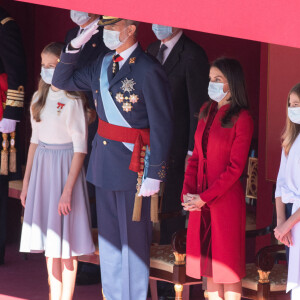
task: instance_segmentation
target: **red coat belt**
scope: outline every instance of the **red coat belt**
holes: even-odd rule
[[[142,171],[141,166],[141,162],[140,162],[142,147],[145,146],[150,146],[150,128],[144,129],[140,129],[124,127],[111,124],[104,121],[99,118],[98,128],[97,132],[101,137],[112,140],[125,143],[130,143],[134,144],[134,148],[132,153],[131,160],[129,167],[129,169],[135,172],[139,172]]]

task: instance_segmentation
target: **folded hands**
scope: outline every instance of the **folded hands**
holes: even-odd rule
[[[206,203],[201,199],[199,194],[192,194],[188,193],[185,195],[183,195],[183,199],[184,201],[182,204],[184,210],[187,211],[201,211],[201,209]]]

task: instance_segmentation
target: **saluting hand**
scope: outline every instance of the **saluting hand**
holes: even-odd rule
[[[72,192],[63,191],[63,192],[58,205],[58,212],[60,216],[65,215],[65,216],[69,214],[71,210],[71,202]]]
[[[183,209],[187,211],[201,211],[202,205],[203,207],[206,203],[201,199],[199,194],[194,194],[186,193],[188,194],[184,195],[183,196],[184,203],[182,203]]]
[[[83,31],[80,35],[75,38],[71,40],[71,46],[74,48],[79,49],[83,45],[90,40],[92,36],[98,32],[99,32],[98,28],[98,24],[96,23],[88,29]]]

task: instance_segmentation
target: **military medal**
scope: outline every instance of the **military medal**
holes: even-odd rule
[[[120,89],[124,92],[122,93],[118,93],[116,95],[116,101],[120,103],[123,103],[122,107],[123,111],[128,112],[130,112],[133,108],[133,104],[137,103],[139,99],[138,95],[134,94],[130,94],[131,92],[135,90],[133,86],[137,83],[132,79],[125,78],[122,82],[122,85]],[[128,97],[127,95],[126,97],[123,93],[127,93],[125,92],[129,93]],[[132,63],[134,62],[129,62]]]
[[[133,107],[131,103],[129,102],[124,102],[122,106],[123,110],[123,111],[130,112],[131,111]]]
[[[113,64],[112,73],[115,74],[116,72],[116,62],[113,62]]]
[[[57,105],[57,114],[60,115],[61,111],[65,105],[65,104],[58,102]]]
[[[124,95],[121,93],[117,93],[115,99],[116,97],[116,101],[120,103],[122,103],[124,100]]]
[[[118,62],[122,61],[124,59],[118,54],[117,54],[113,56],[113,66],[112,73],[115,75],[117,72],[118,66],[119,68]]]
[[[129,98],[129,100],[131,103],[135,103],[138,102],[139,98],[138,95],[134,94],[131,94]]]
[[[135,83],[136,84],[133,79],[128,80],[130,79],[126,78],[124,78],[126,79],[122,81],[122,86],[121,88],[125,94],[125,92],[129,92],[129,93],[135,90],[134,87]]]

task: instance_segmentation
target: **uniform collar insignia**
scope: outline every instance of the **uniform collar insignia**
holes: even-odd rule
[[[132,57],[131,59],[130,57],[129,64],[134,64],[136,60],[136,57]]]

